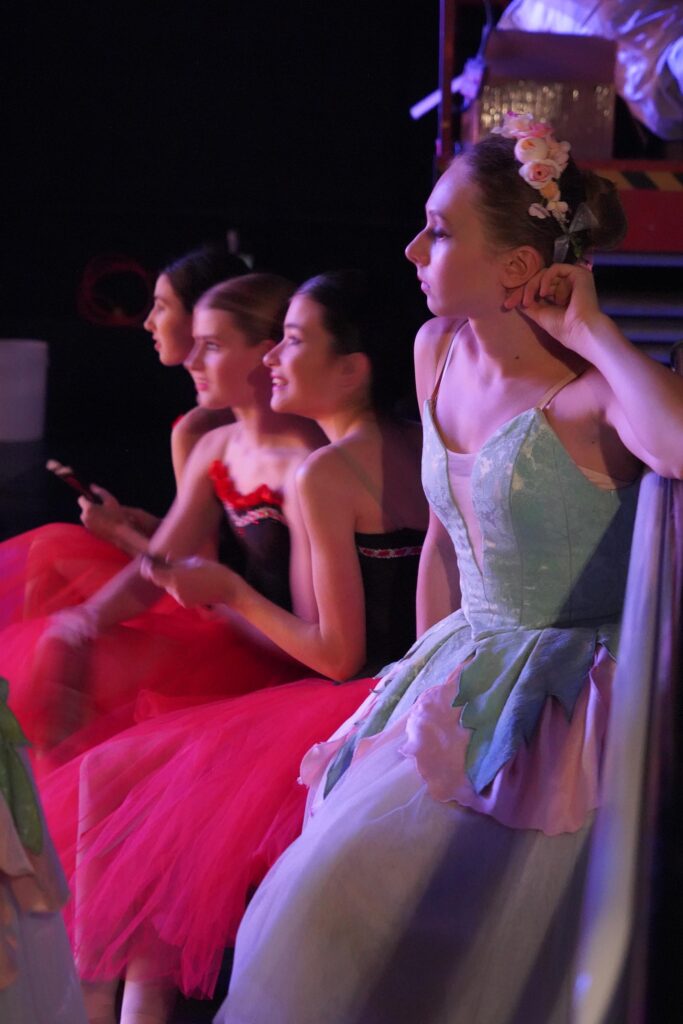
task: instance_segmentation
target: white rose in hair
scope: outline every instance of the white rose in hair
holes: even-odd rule
[[[550,155],[547,139],[538,137],[528,136],[518,140],[515,146],[514,153],[516,159],[521,163],[525,164],[531,161],[537,161],[546,159]]]

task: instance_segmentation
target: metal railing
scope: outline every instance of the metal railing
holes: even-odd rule
[[[603,803],[595,819],[585,895],[582,934],[575,970],[573,1024],[660,1024],[656,1016],[650,1016],[653,927],[657,885],[662,885],[660,829],[665,809],[673,806],[678,744],[676,707],[681,669],[681,620],[683,581],[683,481],[664,479],[648,470],[641,484],[631,555],[619,653],[603,773]],[[683,371],[683,344],[674,349],[674,369]]]

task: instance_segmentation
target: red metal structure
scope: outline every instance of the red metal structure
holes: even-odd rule
[[[581,161],[615,182],[629,220],[629,233],[619,250],[624,253],[665,254],[683,254],[683,160],[629,159],[607,159],[592,161]],[[438,132],[435,148],[435,168],[437,175],[444,170],[452,156],[457,143],[450,83],[456,72],[455,61],[457,21],[456,14],[460,7],[473,7],[472,0],[440,0],[439,49],[439,80],[441,95],[438,116]],[[507,5],[503,1],[495,6],[499,15]]]

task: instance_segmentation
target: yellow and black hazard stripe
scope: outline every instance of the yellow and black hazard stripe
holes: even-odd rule
[[[619,170],[612,168],[599,168],[595,168],[597,174],[612,181],[619,191],[643,190],[675,192],[683,190],[683,171],[678,172],[663,170]]]

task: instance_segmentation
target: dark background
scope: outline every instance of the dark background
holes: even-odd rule
[[[172,493],[166,440],[171,420],[194,401],[185,371],[160,368],[149,337],[139,328],[94,326],[77,313],[77,298],[85,267],[94,257],[117,252],[153,273],[178,254],[237,228],[243,251],[254,256],[256,268],[278,271],[300,281],[314,272],[352,264],[387,271],[406,327],[396,346],[403,360],[427,308],[402,250],[419,226],[432,181],[436,110],[414,123],[408,108],[438,85],[438,0],[414,0],[401,6],[386,2],[220,2],[91,0],[87,3],[16,5],[4,30],[3,76],[2,236],[0,274],[0,337],[42,337],[51,343],[46,438],[49,453],[132,501],[163,511]],[[33,502],[25,525],[71,514],[71,494],[61,500],[56,480]],[[466,8],[461,46],[470,54],[478,43],[483,7],[474,3]],[[120,298],[132,310],[141,302],[132,278]]]
[[[41,443],[0,444],[0,539],[43,522],[78,518],[73,494],[43,470],[46,457],[56,458],[113,491],[123,501],[163,514],[174,494],[167,439],[171,422],[195,400],[189,376],[180,368],[162,368],[142,327],[97,326],[78,313],[84,273],[94,258],[116,253],[151,275],[176,256],[236,229],[242,251],[254,256],[255,268],[283,273],[298,282],[318,271],[352,265],[385,272],[392,285],[397,309],[396,357],[404,368],[407,394],[412,394],[411,347],[416,329],[428,313],[403,249],[422,222],[423,206],[433,182],[437,110],[414,123],[408,108],[438,86],[440,0],[356,0],[340,2],[225,0],[71,0],[69,4],[26,3],[8,8],[0,37],[0,112],[3,146],[0,161],[0,336],[47,339],[50,357],[45,438]],[[456,17],[456,71],[477,51],[484,18],[484,3],[461,0]],[[147,294],[140,277],[109,278],[104,299],[140,314]],[[495,20],[506,4],[493,3]]]

